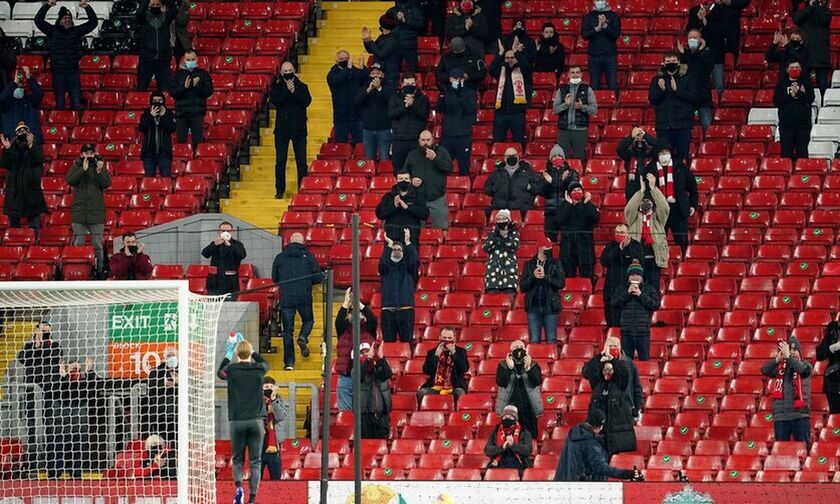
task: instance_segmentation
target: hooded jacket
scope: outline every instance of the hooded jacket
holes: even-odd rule
[[[484,193],[492,197],[491,208],[496,209],[505,209],[526,211],[532,209],[534,205],[535,197],[539,192],[541,187],[540,178],[534,171],[528,162],[520,160],[517,167],[512,176],[508,175],[504,163],[499,164],[486,180],[484,186]]]
[[[275,107],[277,112],[274,132],[290,136],[307,136],[307,108],[311,105],[312,99],[308,86],[295,75],[294,80],[294,93],[290,92],[282,77],[274,86],[271,92],[270,101]]]
[[[391,120],[392,140],[409,140],[416,141],[422,131],[426,128],[429,111],[429,102],[425,95],[424,96],[418,88],[414,95],[414,101],[411,106],[406,107],[404,101],[405,95],[402,90],[398,90],[392,93],[389,99],[388,110],[388,116]]]
[[[388,113],[389,108],[390,94],[384,84],[379,90],[374,89],[369,92],[367,90],[372,79],[368,78],[362,87],[355,96],[354,103],[355,107],[360,111],[363,129],[374,131],[381,131],[390,129],[391,123]]]
[[[608,465],[607,458],[607,452],[600,438],[585,424],[580,424],[575,426],[569,431],[554,478],[555,481],[573,482],[586,481],[605,481],[609,478],[617,478],[628,479],[627,471],[614,468]]]
[[[812,105],[815,99],[815,92],[809,77],[804,72],[797,80],[801,89],[793,98],[788,91],[793,81],[786,74],[782,75],[774,90],[774,104],[778,109],[779,129],[810,129],[812,125]]]
[[[832,13],[823,3],[810,5],[806,2],[804,8],[791,13],[791,20],[798,26],[803,38],[809,49],[807,65],[810,69],[821,68],[831,68],[831,53],[830,30]]]
[[[385,246],[379,262],[379,272],[381,279],[381,300],[383,308],[414,307],[414,296],[418,279],[419,257],[416,245],[412,243],[404,248],[404,255],[400,261],[394,262],[391,258],[391,249]]]
[[[3,213],[10,217],[34,217],[47,212],[48,208],[41,187],[42,167],[44,159],[43,150],[37,143],[30,148],[19,144],[16,139],[12,139],[12,148],[2,150],[0,157],[0,168],[6,169],[5,186],[5,195]]]
[[[442,93],[452,89],[450,85],[449,77],[452,70],[461,69],[465,74],[464,86],[477,91],[487,74],[487,69],[483,57],[483,50],[479,52],[473,50],[468,43],[465,49],[462,53],[455,53],[450,51],[442,56],[435,73],[437,86]]]
[[[476,121],[477,105],[477,92],[466,85],[466,80],[464,86],[457,89],[449,88],[442,90],[437,102],[437,111],[443,114],[442,125],[442,137],[446,138],[467,136],[471,136],[472,128]]]
[[[206,105],[207,99],[213,95],[214,89],[212,78],[206,70],[199,68],[192,70],[188,70],[185,68],[180,68],[175,72],[171,95],[175,100],[175,117],[179,119],[182,118],[190,118],[198,116],[203,116],[206,112]],[[196,77],[200,78],[198,84],[194,85],[191,83],[190,87],[184,86],[187,78],[192,79]]]
[[[333,116],[333,121],[355,121],[361,117],[361,108],[354,103],[360,91],[365,92],[368,81],[366,73],[363,69],[349,66],[349,60],[347,68],[334,64],[330,69],[326,78],[332,98]]]
[[[593,232],[600,218],[600,214],[596,206],[591,201],[586,203],[582,200],[576,204],[570,204],[564,198],[559,204],[557,211],[557,220],[561,236],[560,248],[561,252],[560,257],[564,262],[574,254],[580,264],[592,265],[596,262],[594,248]],[[570,184],[569,188],[574,190],[575,184]]]
[[[633,401],[626,391],[630,381],[630,370],[627,362],[620,359],[614,359],[610,361],[613,365],[614,373],[611,380],[605,380],[602,371],[605,363],[600,362],[601,354],[597,354],[588,361],[582,371],[584,377],[590,384],[592,390],[589,411],[599,409],[605,413],[606,419],[604,426],[604,432],[607,449],[610,455],[636,450],[637,446],[635,434],[633,416],[634,412]]]
[[[679,213],[673,217],[679,217],[684,219],[688,219],[690,215],[690,208],[698,208],[698,191],[695,177],[682,160],[673,159],[673,177],[674,197],[677,203],[669,204]],[[656,159],[646,167],[646,173],[653,173],[657,178],[657,184],[659,184],[657,162],[659,161]]]
[[[46,20],[46,15],[51,6],[45,2],[35,15],[34,22],[38,29],[46,35],[50,44],[50,63],[53,73],[62,74],[78,73],[82,47],[82,39],[97,27],[98,19],[94,9],[88,4],[85,9],[88,20],[79,26],[74,25],[69,28],[64,28],[59,22],[64,13],[72,15],[66,7],[60,7],[58,13],[59,19],[53,24],[49,24]]]
[[[78,157],[66,175],[66,183],[73,188],[73,200],[70,208],[72,223],[89,225],[104,224],[106,219],[106,207],[104,199],[104,191],[111,186],[110,174],[105,166],[98,174],[96,170],[96,160],[92,158],[88,160],[88,170],[83,170],[83,159]]]
[[[609,7],[603,11],[591,11],[582,18],[581,25],[581,36],[588,41],[588,54],[591,56],[617,56],[617,45],[616,41],[621,33],[621,22],[619,16]],[[605,29],[598,31],[594,28],[598,25],[598,16],[602,14],[606,17],[607,25]]]
[[[314,257],[308,250],[304,244],[298,243],[289,243],[284,247],[283,251],[276,256],[273,262],[271,278],[274,283],[280,284],[280,307],[291,307],[301,304],[312,305],[312,286],[320,283],[323,279],[323,275],[317,262]]]
[[[644,282],[639,285],[641,293],[639,296],[631,295],[628,291],[629,281],[624,283],[615,289],[611,298],[611,302],[614,308],[621,310],[620,329],[622,336],[644,336],[650,334],[650,324],[652,313],[660,308],[661,296],[658,288]]]
[[[538,259],[536,255],[524,264],[520,283],[520,291],[525,294],[525,308],[526,312],[542,310],[546,312],[558,312],[561,307],[559,293],[565,286],[565,275],[561,264],[549,254],[546,258],[543,268],[545,273],[544,278],[540,279],[535,277],[534,272],[537,266]]]
[[[533,95],[533,75],[531,66],[526,58],[517,57],[517,64],[522,74],[525,86],[525,93],[526,103],[514,104],[513,80],[511,77],[511,70],[504,62],[503,56],[497,55],[492,62],[488,70],[491,75],[498,80],[500,78],[502,67],[506,67],[506,79],[501,102],[501,107],[495,113],[505,113],[509,114],[518,113],[524,114],[527,109]]]
[[[654,205],[651,216],[651,229],[653,241],[652,246],[657,267],[664,268],[668,267],[669,249],[665,227],[670,211],[670,206],[661,191],[654,186],[650,191],[650,197]],[[646,193],[640,190],[634,194],[625,207],[624,211],[625,221],[628,225],[629,234],[635,241],[641,241],[643,220],[639,208]]]
[[[147,108],[143,112],[140,119],[139,127],[139,131],[144,134],[141,151],[141,158],[152,157],[150,156],[161,155],[172,160],[172,135],[175,131],[175,116],[171,109],[167,108],[162,116],[156,117],[151,115],[151,108]]]
[[[40,117],[40,109],[44,94],[43,89],[36,79],[31,76],[28,80],[29,89],[22,99],[15,98],[13,94],[18,85],[13,81],[6,85],[0,93],[0,113],[2,113],[2,130],[7,138],[14,138],[17,125],[21,121],[28,125],[34,136],[37,144],[43,144],[44,140]]]
[[[816,350],[816,357],[817,361],[827,360],[828,364],[825,378],[823,382],[823,392],[826,394],[840,395],[840,352],[832,352],[829,347],[834,344],[840,341],[840,321],[835,320],[827,324],[824,335]]]
[[[655,125],[657,132],[664,132],[668,130],[678,130],[691,129],[693,125],[695,105],[697,101],[697,95],[694,83],[689,75],[687,75],[688,69],[687,65],[682,64],[673,76],[676,82],[677,90],[673,91],[670,84],[671,75],[665,73],[661,70],[652,78],[649,90],[649,102],[655,109]],[[658,82],[660,78],[665,79],[665,90],[660,89]]]
[[[420,229],[430,215],[423,192],[419,189],[411,186],[401,198],[408,206],[407,210],[394,205],[394,198],[400,193],[395,184],[390,192],[383,195],[375,211],[377,218],[383,221],[386,234],[391,240],[403,242],[404,238],[404,228],[409,228],[412,243],[416,244],[420,234]]]
[[[446,195],[446,180],[447,174],[453,172],[453,163],[449,153],[444,147],[438,145],[431,148],[436,154],[435,160],[430,160],[426,157],[425,150],[419,147],[410,151],[406,158],[404,169],[409,171],[412,177],[420,178],[423,182],[419,189],[423,194],[423,198],[426,202],[438,200]]]
[[[459,37],[463,38],[467,48],[478,54],[484,54],[486,42],[489,40],[488,24],[485,15],[480,6],[476,5],[471,13],[468,14],[461,11],[460,6],[456,6],[446,18],[445,23],[445,35],[446,39],[450,40],[455,37]],[[472,25],[470,29],[467,29],[465,23],[467,19],[472,19]]]
[[[171,31],[171,24],[179,13],[171,1],[161,3],[166,6],[166,11],[156,16],[149,10],[148,1],[141,1],[136,20],[139,26],[136,37],[140,60],[153,60],[162,59],[168,61],[172,58]]]
[[[787,365],[783,380],[783,397],[773,401],[773,417],[775,421],[785,421],[799,419],[810,419],[811,387],[811,378],[813,367],[807,360],[791,357],[786,360]],[[797,409],[794,406],[793,372],[799,373],[802,386],[802,397],[805,403],[803,408]],[[771,358],[761,367],[762,374],[772,380],[777,378],[779,364],[775,358]],[[796,336],[791,336],[788,341],[791,347],[800,345]]]

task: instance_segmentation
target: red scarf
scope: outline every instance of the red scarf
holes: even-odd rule
[[[520,424],[517,421],[514,425],[506,429],[500,422],[497,432],[496,440],[497,446],[501,447],[505,444],[507,436],[513,436],[513,444],[518,444],[520,436],[521,428]],[[501,454],[494,459],[498,462],[501,458]]]
[[[656,164],[658,172],[658,185],[662,191],[667,200],[671,203],[675,202],[674,192],[673,169],[673,165],[662,166],[658,161]]]
[[[266,433],[264,449],[264,453],[277,453],[278,449],[278,446],[275,429],[275,421],[272,408],[272,401],[269,399],[265,401],[268,413],[266,417],[264,417],[264,424]]]
[[[641,240],[643,245],[653,245],[653,240],[651,228],[651,221],[652,211],[649,213],[642,213],[642,219]]]
[[[787,360],[783,360],[778,366],[777,376],[773,381],[771,388],[771,396],[775,399],[783,399],[784,393],[784,378],[787,367]],[[794,398],[793,405],[794,409],[802,409],[806,407],[806,404],[803,395],[801,378],[799,373],[794,371],[792,375]]]
[[[438,363],[434,379],[433,389],[438,391],[442,395],[446,395],[451,394],[453,388],[452,383],[453,355],[454,354],[443,351],[438,359]]]

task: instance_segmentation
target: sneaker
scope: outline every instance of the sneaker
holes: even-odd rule
[[[284,370],[288,371],[292,371],[294,370],[294,366],[292,365],[288,365],[284,367]]]
[[[252,495],[249,497],[248,504],[255,504],[256,495]]]
[[[243,504],[244,495],[244,491],[242,487],[240,486],[241,487],[237,487],[234,497],[233,504]]]
[[[310,353],[310,350],[308,346],[306,341],[298,338],[297,343],[298,345],[300,350],[301,356],[305,358],[309,357]]]

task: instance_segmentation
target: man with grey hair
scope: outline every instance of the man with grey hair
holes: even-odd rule
[[[292,143],[297,171],[297,182],[299,188],[303,178],[307,175],[307,109],[312,101],[308,86],[300,80],[296,74],[294,65],[289,61],[285,61],[281,67],[281,79],[274,87],[270,96],[270,102],[275,106],[277,111],[274,130],[275,142],[275,199],[282,199],[286,189],[286,167],[289,141]]]

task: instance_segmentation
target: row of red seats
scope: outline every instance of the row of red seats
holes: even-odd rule
[[[40,110],[40,121],[45,127],[62,125],[72,127],[80,123],[93,124],[106,128],[105,134],[108,135],[111,126],[132,126],[136,127],[139,123],[141,115],[136,107],[134,110],[117,111],[109,110],[86,110],[80,116],[78,112],[70,110]],[[220,125],[229,125],[238,126],[250,124],[254,117],[254,110],[222,110],[205,112],[205,127]],[[174,103],[171,97],[167,96],[167,104],[171,107]],[[131,99],[135,99],[133,93]],[[233,76],[228,76],[233,80]]]

